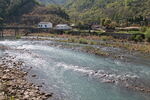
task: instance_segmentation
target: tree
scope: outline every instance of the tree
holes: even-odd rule
[[[26,13],[30,11],[34,8],[35,5],[37,5],[37,2],[34,0],[0,0],[0,17],[4,19],[3,20],[4,22],[10,20],[10,18],[12,22],[14,18],[15,20],[19,19],[19,17]]]
[[[145,33],[145,36],[147,41],[150,42],[150,29],[149,27]]]
[[[107,18],[108,19],[103,19],[102,23],[104,27],[105,26],[110,26],[111,22],[112,23],[111,19]]]
[[[3,24],[3,18],[0,17],[0,26],[4,25]]]
[[[6,17],[6,16],[8,13],[8,11],[7,11],[10,4],[10,0],[0,0],[0,17],[2,18]]]

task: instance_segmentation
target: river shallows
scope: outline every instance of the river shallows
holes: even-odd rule
[[[150,83],[150,67],[146,65],[140,63],[136,64],[122,62],[118,60],[113,60],[108,58],[100,57],[93,55],[81,52],[77,52],[70,50],[66,49],[62,49],[58,47],[53,47],[45,45],[52,42],[50,41],[21,41],[23,40],[13,41],[6,40],[4,41],[0,41],[0,45],[6,46],[12,49],[9,49],[2,52],[7,53],[10,55],[16,56],[16,60],[23,60],[27,66],[32,66],[30,73],[38,75],[31,80],[39,84],[43,84],[45,90],[47,91],[54,92],[56,98],[66,100],[150,100],[150,94],[143,93],[129,89],[125,88],[126,85],[132,85],[135,79],[142,80],[137,82],[134,84],[138,84],[144,82],[144,84]],[[113,80],[113,83],[105,83]],[[131,82],[125,81],[129,79]]]

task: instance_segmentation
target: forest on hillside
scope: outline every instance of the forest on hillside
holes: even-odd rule
[[[0,22],[10,23],[11,22],[22,22],[22,23],[31,25],[36,23],[40,21],[50,21],[57,24],[58,23],[66,23],[87,24],[102,24],[104,20],[111,20],[112,23],[116,25],[116,23],[123,26],[134,25],[140,25],[144,26],[149,24],[150,16],[150,0],[1,0],[0,3]]]
[[[115,23],[119,23],[127,25],[148,25],[148,21],[150,18],[150,0],[37,0],[40,1],[42,3],[47,5],[52,3],[53,4],[61,5],[64,9],[66,9],[71,19],[70,21],[73,23],[87,24],[91,23],[98,24],[103,23],[101,22],[105,19],[108,19],[114,21]]]
[[[0,0],[0,23],[3,24],[19,24],[24,25],[22,24],[29,25],[35,25],[41,21],[49,21],[55,23],[53,24],[62,23],[67,23],[69,19],[69,15],[65,12],[66,11],[59,6],[55,5],[50,5],[46,6],[39,3],[38,1],[34,0]]]
[[[129,23],[140,24],[141,21],[145,21],[149,16],[150,18],[150,0],[79,0],[73,1],[75,0],[69,0],[67,4],[66,3],[66,8],[67,8],[70,15],[75,21],[80,19],[81,22],[90,22],[88,21],[96,22],[96,23],[100,21],[104,18],[108,18],[115,21],[128,21]]]
[[[34,7],[38,5],[38,3],[34,0],[0,0],[0,15],[1,23],[3,20],[6,24],[6,22],[17,21],[20,17],[21,16],[24,14],[29,12],[32,11]]]

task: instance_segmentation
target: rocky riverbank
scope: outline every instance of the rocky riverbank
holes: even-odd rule
[[[15,57],[9,56],[7,53],[6,55],[0,58],[0,100],[45,100],[49,99],[53,95],[52,93],[48,94],[48,93],[41,92],[40,89],[41,86],[37,86],[32,83],[29,83],[26,79],[27,74],[29,73],[22,70],[23,62],[21,61],[14,61]]]

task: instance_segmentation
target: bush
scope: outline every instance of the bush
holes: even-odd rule
[[[131,38],[131,40],[135,41],[136,42],[141,42],[145,39],[144,38],[142,34],[135,34],[137,35],[133,35]]]
[[[135,41],[140,42],[142,42],[143,41],[143,37],[141,35],[137,35],[136,34]]]
[[[143,26],[145,27],[141,27],[140,31],[142,32],[146,32],[147,28],[148,27]]]
[[[16,39],[21,39],[21,36],[20,35],[16,35]]]
[[[99,38],[103,41],[112,40],[114,38],[110,36],[102,36]]]
[[[147,41],[150,42],[150,29],[149,27],[145,33],[145,36]]]
[[[75,41],[76,43],[76,39],[74,38],[70,38],[69,41],[70,42],[74,43]]]
[[[94,41],[92,41],[91,40],[90,45],[96,45],[98,43]]]
[[[79,43],[84,44],[88,44],[88,40],[81,38],[80,40],[79,38]]]

